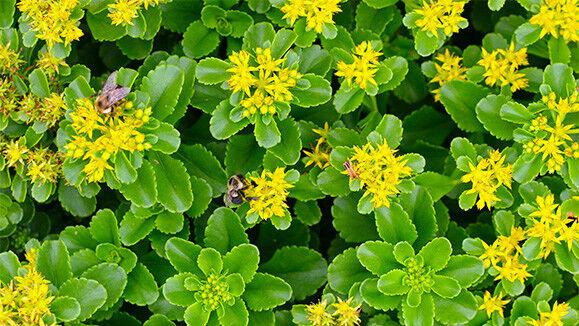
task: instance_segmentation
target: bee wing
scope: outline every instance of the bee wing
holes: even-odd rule
[[[231,207],[232,203],[230,199],[228,194],[226,193],[224,196],[224,200],[226,207]]]
[[[107,80],[103,86],[102,91],[104,93],[113,90],[118,87],[117,83],[116,85],[117,71],[113,71],[115,72],[111,73],[107,79]]]
[[[109,91],[107,93],[108,102],[111,104],[114,104],[122,100],[130,93],[131,89],[127,87],[120,87]]]

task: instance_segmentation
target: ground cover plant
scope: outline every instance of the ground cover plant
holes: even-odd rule
[[[200,326],[511,325],[571,326],[579,324],[579,84],[575,78],[579,65],[579,0],[2,0],[0,10],[0,325]]]

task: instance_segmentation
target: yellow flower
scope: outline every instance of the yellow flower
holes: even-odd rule
[[[65,145],[66,155],[72,159],[88,160],[83,170],[87,175],[88,182],[99,182],[104,176],[105,171],[113,169],[109,162],[120,151],[131,152],[148,150],[152,145],[145,141],[145,135],[139,130],[150,118],[152,112],[151,108],[137,109],[131,114],[126,112],[132,108],[132,102],[125,102],[122,106],[117,108],[114,116],[99,114],[90,99],[78,99],[76,108],[70,114],[72,126],[76,133],[69,142]]]
[[[461,27],[464,28],[464,26],[459,26],[467,23],[466,19],[460,16],[463,12],[466,1],[440,0],[431,0],[428,2],[424,0],[422,9],[416,9],[413,12],[421,16],[415,23],[421,30],[430,32],[433,36],[438,37],[439,30],[447,36],[453,33],[458,32]]]
[[[19,70],[20,65],[25,62],[19,58],[19,54],[11,49],[10,48],[10,43],[4,45],[0,44],[0,73],[9,72],[13,73]]]
[[[519,260],[519,255],[517,254],[513,256],[507,256],[501,266],[495,267],[499,273],[495,280],[505,279],[511,282],[518,281],[524,283],[526,279],[532,276],[531,274],[527,272],[527,264],[522,264]]]
[[[438,53],[435,59],[441,64],[434,62],[436,72],[436,76],[429,81],[432,83],[438,83],[440,87],[432,91],[433,94],[435,94],[435,100],[439,102],[440,96],[440,90],[443,85],[448,82],[454,80],[466,80],[466,74],[467,68],[462,66],[461,62],[462,58],[454,55],[447,50],[446,49],[444,54]]]
[[[308,158],[307,162],[305,164],[306,167],[311,165],[315,165],[321,169],[323,169],[330,166],[330,154],[332,149],[326,140],[331,129],[326,121],[324,128],[316,129],[311,130],[321,136],[317,139],[315,147],[312,144],[312,150],[308,151],[304,150],[304,152]]]
[[[290,23],[290,26],[293,26],[296,20],[302,17],[306,17],[306,30],[315,30],[316,33],[322,33],[325,24],[334,24],[333,15],[341,11],[339,6],[340,0],[321,0],[317,1],[309,0],[287,0],[287,1],[280,10],[284,13],[283,19],[288,19]]]
[[[552,312],[541,312],[539,320],[531,320],[530,325],[539,326],[563,326],[564,324],[562,320],[563,317],[568,314],[569,308],[569,303],[563,303],[559,304],[555,302],[551,311]]]
[[[251,176],[252,185],[245,192],[246,198],[253,198],[249,200],[250,208],[247,214],[257,213],[263,221],[275,216],[282,217],[286,215],[288,206],[286,200],[289,193],[288,189],[294,186],[285,180],[286,174],[283,168],[278,168],[273,172],[263,170],[260,176]]]
[[[274,59],[271,53],[271,48],[255,48],[256,57],[254,61],[248,52],[242,49],[238,52],[234,52],[228,58],[234,66],[226,71],[231,73],[227,83],[233,93],[243,91],[246,96],[241,102],[241,106],[245,108],[242,116],[249,117],[258,113],[263,115],[276,113],[276,107],[275,102],[288,103],[294,99],[290,89],[295,86],[300,75],[296,70],[282,67],[286,59]]]
[[[71,11],[79,4],[79,0],[20,0],[18,4],[18,9],[23,13],[25,18],[36,32],[36,37],[47,42],[49,49],[56,43],[63,43],[66,45],[74,40],[78,40],[83,34],[78,25],[79,23],[77,19],[71,19]]]
[[[490,86],[494,86],[496,84],[501,87],[509,85],[512,92],[528,86],[528,80],[526,79],[524,74],[517,72],[520,66],[528,64],[526,52],[528,48],[522,48],[519,50],[515,50],[515,46],[512,42],[508,49],[498,49],[489,53],[483,47],[482,52],[482,58],[477,63],[484,68],[486,72],[482,75],[485,77],[485,83]]]
[[[478,310],[485,310],[489,319],[493,312],[498,312],[501,317],[504,317],[503,311],[504,307],[510,300],[502,300],[503,295],[500,292],[497,296],[492,296],[489,291],[485,291],[483,302],[478,308]]]
[[[359,325],[360,321],[359,315],[361,307],[361,304],[355,307],[351,307],[352,298],[350,298],[345,301],[338,297],[338,302],[331,305],[336,309],[333,315],[335,318],[335,326],[350,326]]]
[[[56,182],[62,173],[62,157],[61,152],[54,152],[50,151],[46,148],[29,151],[27,166],[28,171],[27,174],[31,179],[32,183]]]
[[[344,77],[350,87],[353,81],[362,89],[366,89],[368,83],[378,86],[374,78],[378,69],[378,58],[382,53],[374,50],[370,42],[369,41],[365,41],[355,47],[353,51],[353,61],[350,65],[340,60],[337,64],[336,76]]]
[[[4,149],[4,154],[7,161],[6,164],[10,167],[15,166],[19,163],[24,165],[24,161],[27,157],[29,151],[27,147],[19,141],[14,140],[9,143],[5,144]]]
[[[331,314],[326,311],[327,306],[327,302],[325,300],[315,304],[311,304],[306,307],[307,313],[307,319],[311,322],[312,326],[333,326],[334,322]]]
[[[349,159],[355,163],[355,171],[358,175],[358,179],[361,187],[365,187],[365,191],[363,198],[368,196],[372,197],[371,201],[375,208],[383,206],[390,207],[391,196],[400,193],[400,189],[397,187],[405,178],[410,177],[413,171],[411,167],[406,165],[407,159],[403,156],[395,156],[396,150],[392,150],[388,145],[386,141],[379,145],[375,145],[368,143],[362,147],[354,146],[354,155]],[[347,170],[342,172],[346,174]]]
[[[485,242],[481,240],[485,252],[478,258],[484,261],[485,268],[489,268],[491,266],[496,267],[501,262],[503,257],[504,257],[504,253],[500,247],[498,242],[493,242],[493,244],[489,246]]]
[[[548,108],[559,113],[563,117],[568,113],[579,112],[579,93],[576,88],[573,93],[569,97],[565,98],[560,97],[557,99],[558,96],[553,92],[546,96],[543,96],[542,101],[546,104]],[[545,122],[547,120],[545,117]]]
[[[567,42],[571,41],[575,42],[579,41],[579,0],[543,0],[539,12],[532,17],[529,21],[532,24],[538,25],[541,29],[540,38],[544,37],[545,35],[549,34],[556,38],[560,36]]]
[[[505,158],[500,152],[495,150],[489,153],[489,158],[484,158],[479,161],[476,166],[470,162],[468,164],[469,172],[460,179],[464,183],[472,182],[472,188],[466,191],[466,194],[472,194],[474,193],[478,195],[478,200],[476,204],[479,210],[486,206],[489,210],[495,202],[500,199],[496,195],[497,190],[502,184],[510,189],[512,181],[512,165],[503,163]]]
[[[166,1],[164,0],[114,0],[114,3],[108,5],[109,12],[108,16],[111,20],[113,25],[134,25],[132,20],[138,16],[143,6],[148,9],[149,5],[153,6]]]
[[[45,326],[42,316],[50,314],[50,304],[54,298],[49,287],[50,282],[43,277],[36,269],[36,254],[33,250],[25,255],[29,263],[23,266],[24,273],[17,275],[8,285],[0,284],[0,321],[2,325],[13,326]]]
[[[59,73],[60,67],[69,67],[65,60],[58,58],[54,56],[49,52],[42,52],[38,61],[37,60],[37,65],[46,72],[49,77],[55,76],[54,75]]]

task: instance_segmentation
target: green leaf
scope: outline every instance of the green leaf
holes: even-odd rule
[[[399,296],[388,296],[384,294],[378,290],[378,279],[367,278],[360,286],[360,293],[365,302],[366,302],[371,306],[377,309],[384,310],[388,310],[395,309],[399,305],[401,297]]]
[[[558,63],[569,64],[571,57],[571,53],[569,48],[565,40],[561,37],[557,38],[555,37],[551,37],[548,42],[549,56],[551,63]]]
[[[379,235],[385,241],[394,244],[403,241],[413,242],[417,239],[418,235],[416,228],[412,223],[408,215],[398,203],[391,203],[391,207],[382,207],[375,209],[375,217]]]
[[[254,49],[259,47],[260,48],[265,48],[266,46],[265,42],[267,41],[272,42],[275,36],[275,31],[273,27],[270,23],[265,22],[261,22],[252,26],[245,32],[243,40],[244,48]]]
[[[328,267],[328,282],[331,288],[336,291],[343,294],[347,294],[354,283],[361,282],[373,275],[365,269],[360,263],[356,255],[356,248],[350,248],[345,250],[342,254],[336,256]]]
[[[423,295],[420,305],[416,307],[410,307],[407,303],[403,301],[402,306],[402,316],[403,316],[405,325],[410,326],[424,326],[433,325],[435,313],[435,308],[432,295]]]
[[[123,184],[120,189],[120,191],[125,197],[133,203],[141,207],[150,207],[157,202],[157,185],[152,164],[148,161],[144,160],[141,166],[137,171],[137,178],[134,183],[127,184]]]
[[[136,217],[130,210],[124,216],[123,220],[121,221],[119,231],[122,243],[128,246],[134,245],[139,241],[143,239],[154,229],[155,225],[155,219],[153,218],[144,219]]]
[[[357,87],[340,87],[336,93],[335,92],[333,103],[335,107],[337,112],[344,114],[351,112],[357,109],[361,105],[364,98],[365,92],[361,89]]]
[[[515,34],[517,42],[518,43],[525,46],[532,44],[539,40],[541,31],[541,27],[527,22],[521,25],[516,29]]]
[[[379,290],[386,295],[390,296],[401,295],[408,293],[410,291],[411,287],[403,283],[403,279],[408,275],[402,270],[398,269],[394,269],[383,275],[380,278],[377,285]]]
[[[89,12],[86,13],[86,20],[90,29],[92,35],[96,40],[101,41],[113,41],[117,40],[121,38],[127,34],[127,30],[125,26],[121,25],[113,25],[111,19],[107,15],[108,11],[104,10],[95,15]]]
[[[517,159],[513,165],[513,179],[521,184],[532,181],[539,173],[543,164],[541,156],[532,153],[528,154],[523,154]]]
[[[394,149],[398,147],[402,139],[402,135],[403,131],[402,126],[402,121],[395,116],[387,114],[388,115],[384,115],[382,119],[376,128],[375,131],[382,136],[387,143],[390,148]]]
[[[490,132],[494,136],[503,140],[509,140],[513,139],[513,132],[517,127],[517,125],[511,122],[503,120],[501,116],[501,108],[510,100],[504,96],[489,95],[481,100],[476,106],[476,112],[478,120],[483,124],[484,128]]]
[[[93,315],[99,308],[103,306],[106,301],[107,295],[106,289],[96,281],[83,278],[72,278],[65,282],[59,289],[59,297],[70,297],[75,299],[80,304],[81,310],[79,315],[76,320],[79,321],[84,321]]]
[[[458,282],[454,279],[446,276],[434,275],[433,278],[434,284],[432,288],[433,292],[434,292],[440,296],[446,298],[453,298],[457,296],[461,290],[461,287]]]
[[[193,194],[191,189],[191,185],[187,170],[182,162],[167,155],[149,152],[149,157],[153,166],[155,173],[157,189],[161,190],[158,194],[158,200],[165,208],[171,212],[184,212],[192,205],[193,199]]]
[[[50,305],[50,311],[58,320],[65,321],[71,321],[75,319],[80,315],[81,309],[80,303],[74,298],[65,296],[59,296],[53,300]]]
[[[299,63],[298,72],[304,75],[310,73],[320,76],[325,76],[331,68],[332,59],[331,55],[327,51],[323,49],[318,45],[311,45],[313,46],[303,49],[296,50],[300,58]]]
[[[91,220],[89,230],[93,238],[100,243],[111,243],[117,246],[121,245],[118,226],[117,225],[117,220],[113,212],[109,209],[102,209],[97,212]]]
[[[424,31],[420,30],[415,33],[415,48],[420,56],[424,56],[423,57],[431,55],[438,47],[438,37],[429,35],[430,34]]]
[[[182,47],[184,52],[188,57],[195,58],[200,58],[209,54],[219,45],[220,38],[218,33],[205,27],[202,22],[198,20],[191,23],[183,35]]]
[[[553,291],[550,286],[546,283],[545,282],[541,282],[535,286],[532,292],[531,297],[534,302],[547,301],[551,300],[551,299],[553,295]]]
[[[193,194],[195,199],[192,206],[186,211],[187,215],[193,218],[198,217],[207,209],[212,199],[213,193],[211,188],[208,183],[204,180],[191,175],[191,181]]]
[[[475,315],[478,307],[474,296],[469,292],[463,289],[457,296],[451,299],[444,298],[437,296],[433,296],[435,312],[435,318],[442,323],[447,324],[465,323],[472,319]]]
[[[280,29],[276,34],[273,40],[271,47],[271,53],[274,58],[279,58],[283,57],[285,53],[289,50],[297,38],[297,34],[294,31],[285,29]]]
[[[425,266],[430,266],[433,271],[438,271],[444,268],[448,262],[450,258],[452,252],[452,248],[449,240],[445,238],[435,238],[430,242],[423,247],[417,255],[422,257],[424,262]]]
[[[30,89],[33,94],[41,98],[49,97],[51,93],[49,87],[47,77],[42,69],[39,68],[32,71],[29,76],[30,85]]]
[[[227,306],[225,307],[223,316],[220,316],[219,320],[222,325],[247,325],[249,320],[249,314],[244,302],[244,301],[239,298],[236,298],[234,304],[231,306]]]
[[[378,241],[368,241],[360,246],[357,251],[357,256],[360,262],[364,267],[375,275],[379,276],[385,274],[394,269],[403,267],[395,260],[393,253],[394,246],[389,243]]]
[[[304,247],[284,247],[277,250],[272,258],[267,262],[260,266],[260,270],[285,280],[291,287],[293,291],[291,299],[302,300],[308,296],[313,294],[326,282],[327,264],[321,254],[314,250]]]
[[[269,151],[288,165],[293,165],[299,160],[301,152],[302,145],[299,128],[293,118],[287,118],[277,123],[281,136],[281,141],[276,145],[270,148]],[[239,162],[235,163],[239,165]]]
[[[137,177],[137,172],[127,157],[124,151],[120,151],[122,152],[117,153],[115,157],[115,161],[114,166],[115,175],[119,180],[122,184],[127,184],[131,183],[135,181]]]
[[[544,71],[543,80],[544,84],[548,85],[555,94],[560,97],[565,98],[572,94],[575,88],[575,80],[573,76],[573,69],[561,63],[556,63],[546,67]]]
[[[128,280],[124,295],[126,301],[139,306],[149,305],[155,302],[159,295],[158,287],[153,276],[149,271],[142,263],[138,263],[128,276]]]
[[[154,70],[149,72],[145,78],[144,76],[140,89],[149,95],[150,99],[149,105],[152,107],[152,116],[162,121],[172,113],[177,102],[184,83],[184,71],[175,65],[161,65]]]
[[[221,272],[223,268],[223,264],[222,260],[221,255],[218,251],[212,248],[203,248],[197,258],[197,263],[199,267],[205,275],[209,275],[213,273],[217,274]]]
[[[177,151],[181,143],[180,134],[173,126],[165,122],[161,122],[158,128],[151,131],[150,134],[159,137],[156,143],[152,145],[152,149],[167,154],[171,154]]]
[[[291,92],[294,96],[293,104],[294,103],[299,106],[304,107],[310,107],[319,105],[327,102],[330,100],[332,93],[332,89],[329,81],[320,76],[312,74],[305,74],[299,80],[305,80],[309,82],[310,86],[306,89],[294,88]]]
[[[228,177],[221,164],[214,155],[203,146],[199,144],[194,146],[182,145],[177,153],[177,157],[183,162],[187,170],[188,174],[195,176],[204,180],[208,183],[212,190],[214,196],[218,196],[222,193],[226,191]]]
[[[205,229],[205,235],[204,242],[206,246],[216,249],[221,253],[224,254],[240,244],[249,243],[248,238],[242,225],[239,217],[235,212],[228,208],[220,207],[210,216]]]
[[[215,138],[220,140],[228,138],[235,134],[244,128],[249,124],[249,119],[243,119],[239,122],[235,122],[230,119],[230,113],[234,108],[229,102],[228,100],[223,100],[217,107],[213,112],[213,115],[210,121],[210,129],[211,135]]]
[[[206,325],[209,319],[211,312],[205,310],[202,303],[199,301],[191,305],[187,308],[184,315],[184,319],[188,326],[202,326]]]
[[[252,281],[246,285],[246,289],[242,296],[247,305],[251,310],[260,311],[271,309],[284,303],[290,299],[292,294],[292,290],[291,286],[281,279],[268,274],[260,273],[256,273]]]
[[[348,242],[362,242],[370,240],[377,240],[379,237],[376,227],[376,223],[374,217],[369,214],[364,215],[359,213],[357,209],[357,203],[360,196],[358,195],[350,195],[350,196],[338,198],[335,199],[331,209],[331,213],[334,218],[332,222],[335,228],[340,234],[341,238]]]
[[[454,80],[444,84],[441,89],[440,94],[440,100],[446,110],[461,129],[471,132],[479,132],[483,131],[482,125],[477,119],[475,112],[475,108],[480,100],[487,96],[489,91],[483,87],[467,81]]]
[[[343,174],[339,171],[332,167],[326,167],[318,176],[317,180],[317,184],[319,188],[324,194],[337,197],[346,196],[350,192],[349,187],[349,179],[347,175]]]
[[[229,36],[236,38],[242,37],[243,35],[254,22],[253,18],[249,15],[247,13],[235,10],[230,10],[226,12],[226,16],[232,28],[231,35]]]
[[[429,193],[423,188],[418,186],[410,193],[404,193],[400,195],[400,204],[408,215],[415,227],[418,235],[415,244],[416,248],[425,244],[435,236],[438,228],[436,221],[435,212],[432,199]]]
[[[166,211],[161,212],[155,219],[155,225],[157,229],[161,232],[165,233],[172,234],[179,232],[183,229],[184,223],[184,217],[182,213],[173,213]]]
[[[37,264],[37,270],[56,287],[60,287],[66,281],[72,277],[72,271],[70,263],[70,257],[64,242],[57,240],[44,242],[38,251]]]
[[[215,58],[205,58],[198,63],[196,70],[196,76],[199,81],[204,84],[217,84],[226,81],[229,77],[230,73],[225,71],[232,67],[232,65],[222,60]]]
[[[236,135],[229,138],[226,149],[225,156],[225,164],[227,175],[241,174],[243,175],[254,170],[258,170],[262,163],[265,153],[265,149],[258,146],[254,136],[250,135]]]
[[[92,267],[82,274],[83,278],[95,280],[105,288],[107,293],[107,298],[105,304],[100,309],[103,311],[109,309],[120,299],[127,284],[127,276],[124,270],[117,264],[103,263]]]
[[[450,148],[452,155],[455,160],[462,156],[466,156],[474,162],[477,158],[477,152],[474,146],[467,138],[457,137],[452,140]]]
[[[179,272],[183,273],[188,272],[200,276],[204,275],[197,265],[197,258],[202,248],[198,245],[186,240],[174,236],[165,243],[165,251],[172,266]]]
[[[399,1],[397,0],[364,0],[364,4],[365,2],[368,6],[379,9],[380,8],[384,8],[395,4]]]
[[[267,125],[263,122],[261,118],[257,118],[255,123],[255,127],[254,134],[258,144],[262,147],[267,148],[272,147],[281,142],[281,134],[278,128],[275,120],[271,120],[271,122]]]
[[[0,2],[0,28],[4,29],[7,28],[11,27],[13,20],[15,8],[15,0],[6,0],[8,1],[4,1]]]
[[[142,325],[145,326],[175,326],[175,323],[174,323],[168,318],[164,315],[157,314],[152,316]]]
[[[0,253],[0,280],[4,285],[8,285],[13,278],[13,277],[17,275],[18,269],[21,265],[19,261],[17,256],[11,251]]]
[[[413,181],[418,185],[426,189],[430,193],[433,202],[437,202],[441,198],[451,191],[455,186],[457,182],[453,179],[447,176],[443,175],[433,172],[424,172],[414,177]]]
[[[257,270],[259,261],[259,252],[256,246],[249,244],[241,244],[231,249],[223,258],[223,263],[224,269],[231,273],[239,273],[243,278],[245,283],[249,283],[253,278]]]
[[[123,54],[127,56],[129,59],[136,60],[141,60],[146,58],[151,52],[153,48],[153,40],[146,40],[135,38],[128,36],[126,36],[116,41],[117,45]]]
[[[488,0],[488,6],[490,10],[496,11],[500,10],[503,6],[505,2],[505,0]]]
[[[534,114],[529,111],[525,106],[516,102],[510,101],[501,106],[500,111],[500,117],[504,120],[519,124],[529,123],[533,118]]]

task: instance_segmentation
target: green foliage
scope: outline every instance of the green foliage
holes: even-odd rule
[[[22,325],[25,316],[48,325],[200,326],[507,325],[577,325],[579,305],[579,93],[576,1],[360,0],[345,1],[235,0],[91,0],[0,0],[0,308],[5,325]],[[107,104],[109,86],[122,94]],[[40,295],[32,310],[29,301]]]

